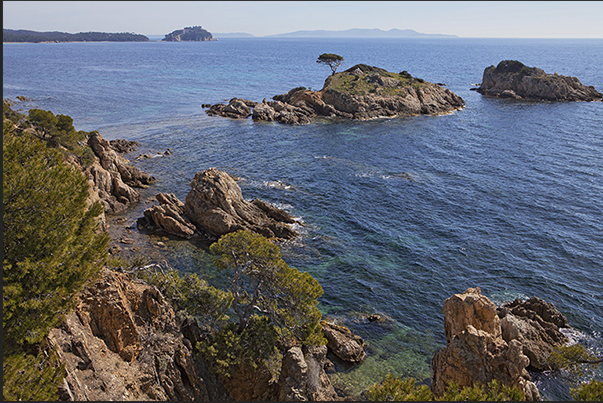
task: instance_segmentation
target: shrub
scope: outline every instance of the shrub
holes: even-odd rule
[[[423,385],[417,386],[415,378],[404,378],[396,377],[389,373],[381,384],[374,384],[367,392],[368,399],[372,401],[428,401],[433,400],[433,394],[427,385]]]
[[[572,396],[574,400],[585,401],[603,401],[603,381],[595,380],[594,379],[589,382],[581,385],[577,389],[571,388],[570,391]]]

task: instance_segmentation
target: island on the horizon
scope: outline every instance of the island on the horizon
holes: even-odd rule
[[[458,35],[440,34],[431,34],[421,33],[411,29],[400,29],[394,28],[386,31],[377,28],[371,29],[354,28],[345,30],[300,30],[286,33],[257,36],[244,32],[222,33],[214,33],[215,38],[458,38]]]
[[[146,35],[131,33],[116,33],[94,32],[82,32],[73,34],[71,33],[55,31],[48,32],[44,32],[28,30],[16,30],[3,28],[3,43],[36,43],[51,42],[55,43],[64,42],[146,42],[150,40]]]
[[[459,38],[455,35],[437,34],[431,34],[421,33],[411,29],[398,29],[394,28],[387,31],[382,30],[377,28],[371,29],[354,28],[346,30],[301,30],[288,33],[269,35],[264,37],[295,38],[376,38]]]
[[[204,29],[200,26],[195,26],[191,27],[185,27],[184,29],[176,30],[166,35],[162,40],[163,41],[214,41],[216,40],[210,32]]]

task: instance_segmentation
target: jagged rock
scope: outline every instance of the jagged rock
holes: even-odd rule
[[[126,274],[103,268],[100,278],[85,288],[79,296],[79,304],[74,312],[68,314],[60,327],[51,330],[48,337],[50,344],[57,348],[60,359],[65,365],[67,375],[61,389],[62,398],[69,400],[96,401],[125,400],[208,400],[204,380],[196,374],[193,356],[180,330],[174,311],[157,289],[142,282],[131,280]]]
[[[365,350],[366,344],[361,337],[352,333],[348,328],[330,323],[323,320],[321,324],[324,335],[327,340],[327,346],[337,357],[346,362],[356,364],[362,362],[366,356]]]
[[[114,140],[109,140],[109,143],[114,150],[119,153],[128,153],[134,151],[135,151],[135,145],[136,147],[139,143],[135,141],[130,141],[123,139],[118,139]]]
[[[246,118],[252,115],[251,108],[257,104],[254,102],[249,100],[234,98],[232,98],[227,105],[221,104],[212,105],[206,112],[210,115],[219,115],[224,117],[235,118]]]
[[[484,95],[506,98],[543,100],[550,101],[603,101],[603,95],[592,86],[586,86],[581,83],[578,78],[555,74],[547,74],[541,69],[534,67],[529,67],[518,61],[512,60],[503,60],[496,66],[492,65],[484,70],[482,82],[477,91]]]
[[[173,193],[168,194],[164,193],[160,193],[155,197],[160,204],[147,209],[143,213],[148,224],[152,225],[154,228],[162,230],[170,234],[184,238],[189,239],[195,234],[196,228],[194,224],[184,215],[184,203],[177,198]]]
[[[553,305],[537,297],[532,297],[525,301],[518,299],[499,308],[498,315],[501,319],[502,336],[505,341],[514,340],[520,341],[523,346],[523,351],[530,360],[530,367],[539,370],[548,370],[553,369],[548,361],[549,355],[555,348],[564,344],[569,340],[558,328],[562,327],[568,327],[567,320]]]
[[[446,300],[443,307],[445,333],[447,342],[450,342],[455,335],[458,334],[470,325],[478,330],[482,330],[490,334],[496,338],[501,336],[500,320],[497,314],[496,305],[486,297],[482,295],[479,287],[467,289],[463,294],[455,294]]]
[[[192,223],[207,233],[215,237],[219,237],[225,234],[241,229],[250,230],[270,238],[291,239],[298,234],[288,226],[287,222],[293,222],[293,218],[284,212],[272,207],[268,208],[265,202],[258,201],[250,202],[244,199],[240,188],[236,182],[230,175],[215,168],[210,168],[196,174],[191,183],[191,191],[187,194],[184,205],[184,213]],[[285,222],[283,217],[287,217]]]
[[[266,102],[258,103],[253,109],[252,118],[255,121],[275,121],[275,115],[276,111]]]
[[[482,295],[480,288],[468,288],[463,294],[456,294],[446,300],[443,307],[447,347],[435,353],[431,363],[432,390],[435,396],[439,397],[444,393],[450,382],[456,382],[460,387],[473,386],[477,381],[485,385],[494,379],[507,386],[517,386],[524,392],[527,400],[540,400],[540,395],[526,368],[529,364],[529,359],[522,351],[522,343],[517,340],[504,341],[499,320],[493,303],[486,297]]]
[[[139,192],[135,188],[143,188],[156,181],[154,177],[143,172],[129,164],[128,160],[118,155],[109,142],[103,139],[98,132],[92,132],[88,140],[88,144],[93,151],[97,158],[92,164],[83,171],[87,174],[92,188],[98,195],[99,199],[103,204],[105,209],[105,213],[112,214],[120,212],[139,201],[141,197]]]
[[[288,124],[310,124],[312,117],[339,117],[353,119],[368,119],[382,117],[412,116],[422,114],[438,115],[463,108],[465,103],[462,98],[438,84],[431,83],[413,77],[405,71],[401,73],[392,73],[380,68],[359,64],[345,71],[328,77],[321,91],[314,91],[301,87],[294,88],[287,93],[274,96],[274,102],[264,102],[248,106],[253,109],[252,116],[254,121],[275,121]],[[210,107],[206,112],[211,115],[234,117],[247,117],[247,111],[239,108],[231,107],[226,111],[228,106],[217,104]]]

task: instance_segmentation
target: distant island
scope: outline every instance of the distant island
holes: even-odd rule
[[[183,29],[176,30],[166,35],[162,41],[214,41],[212,34],[200,26],[194,26],[192,27],[187,27]]]
[[[42,32],[27,30],[21,30],[3,29],[3,43],[18,43],[67,42],[146,42],[150,39],[144,35],[132,33],[115,33],[93,32],[82,32],[73,34],[64,32]]]
[[[435,34],[430,34],[420,33],[411,29],[391,29],[387,31],[379,29],[363,29],[353,28],[355,29],[341,30],[337,31],[333,30],[302,30],[289,33],[270,35],[265,37],[308,38],[317,38],[321,37],[328,38],[420,38],[418,37],[425,38],[429,37],[436,38],[459,38],[455,35]]]

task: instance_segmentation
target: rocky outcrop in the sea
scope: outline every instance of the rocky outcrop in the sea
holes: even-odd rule
[[[583,85],[578,78],[555,74],[547,74],[541,69],[534,67],[529,67],[518,61],[512,60],[503,60],[496,66],[492,65],[484,70],[482,82],[477,91],[484,95],[505,98],[553,101],[603,101],[603,95],[592,86]]]
[[[109,140],[109,143],[114,150],[119,153],[128,153],[134,151],[139,144],[138,142],[134,141],[129,141],[125,139],[116,139],[112,140]]]
[[[521,342],[523,347],[523,352],[530,360],[530,367],[537,370],[545,370],[556,369],[554,365],[549,362],[549,357],[556,347],[561,346],[568,342],[568,338],[559,329],[568,327],[567,319],[557,310],[553,304],[536,297],[532,297],[524,301],[517,299],[496,309],[500,320],[502,336],[505,341],[517,340]]]
[[[359,64],[345,71],[328,76],[321,91],[314,91],[301,87],[294,88],[287,93],[274,96],[272,101],[256,102],[234,98],[226,105],[221,103],[212,105],[205,113],[233,118],[245,118],[252,116],[253,121],[273,121],[290,124],[309,124],[313,117],[336,117],[354,119],[369,119],[383,117],[396,117],[413,116],[422,114],[437,115],[451,112],[464,107],[464,100],[440,84],[429,83],[422,79],[412,77],[408,72],[393,73],[377,67]]]
[[[49,335],[50,344],[56,347],[61,360],[65,365],[67,375],[60,389],[61,399],[77,401],[148,400],[209,400],[204,381],[196,372],[191,343],[181,333],[179,323],[171,306],[157,289],[142,282],[131,280],[127,275],[103,268],[100,278],[85,288],[79,296],[79,304],[74,312],[68,314],[59,328],[52,329]]]
[[[461,387],[472,386],[476,383],[487,384],[494,379],[507,386],[518,386],[524,393],[527,400],[541,400],[539,392],[526,369],[531,361],[523,352],[521,341],[514,339],[507,341],[502,336],[501,322],[495,304],[481,294],[481,290],[477,287],[468,289],[463,293],[454,295],[445,301],[443,309],[447,347],[435,353],[431,363],[432,390],[436,397],[442,396],[450,382],[455,382]]]
[[[288,225],[295,222],[294,218],[284,211],[257,199],[250,202],[244,199],[240,188],[234,179],[226,173],[215,168],[210,168],[204,171],[197,173],[191,182],[191,191],[187,194],[184,204],[184,211],[187,217],[200,229],[216,237],[242,229],[250,230],[270,238],[291,239],[298,234]]]
[[[222,235],[242,229],[247,229],[270,238],[275,238],[283,240],[291,239],[299,234],[289,226],[297,222],[292,216],[285,211],[257,198],[250,201],[244,199],[240,188],[234,179],[226,173],[215,168],[210,168],[196,174],[190,184],[191,188],[183,203],[172,194],[158,194],[157,199],[161,205],[152,207],[144,211],[144,217],[138,220],[139,227],[160,229],[170,234],[189,239],[197,233],[202,234],[213,240],[218,239]]]

